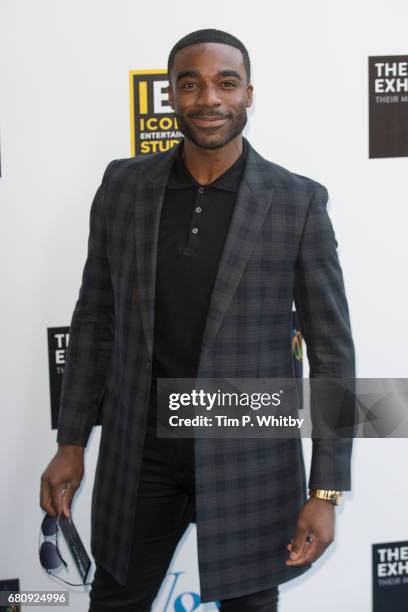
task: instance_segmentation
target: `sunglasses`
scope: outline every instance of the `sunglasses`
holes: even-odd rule
[[[68,565],[62,556],[58,546],[58,540],[59,528],[57,522],[60,516],[56,517],[45,515],[41,525],[41,532],[45,539],[39,548],[39,556],[42,567],[51,575],[65,583],[71,586],[81,586],[90,585],[93,583],[87,582],[78,584],[70,583],[51,571],[57,569],[64,565],[67,570]],[[53,541],[48,540],[47,538],[53,538]]]

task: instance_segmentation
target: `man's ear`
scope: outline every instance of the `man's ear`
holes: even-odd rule
[[[169,83],[167,90],[169,103],[170,107],[174,110],[175,108],[173,91],[170,82]]]
[[[250,83],[247,87],[247,98],[246,107],[250,107],[252,105],[253,99],[253,85],[251,84]]]

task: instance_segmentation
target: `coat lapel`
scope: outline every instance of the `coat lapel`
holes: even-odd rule
[[[248,155],[245,170],[237,196],[231,221],[217,273],[208,311],[202,342],[198,369],[200,370],[207,354],[224,318],[243,273],[247,262],[255,245],[259,231],[271,205],[273,192],[271,186],[270,171],[267,163],[248,143]]]
[[[136,291],[141,310],[141,315],[149,356],[153,354],[154,312],[155,291],[156,283],[157,246],[158,239],[160,216],[166,188],[172,167],[180,145],[177,145],[167,152],[146,161],[146,167],[136,181],[134,218],[135,228],[136,260],[137,264]]]
[[[238,193],[212,293],[200,352],[199,369],[219,329],[242,275],[251,252],[256,243],[256,238],[271,204],[273,191],[270,184],[270,171],[266,162],[248,143],[248,155],[244,173]],[[137,271],[137,283],[136,287],[149,355],[153,354],[153,346],[157,250],[160,216],[167,184],[180,144],[160,156],[146,160],[146,166],[136,181],[135,196],[135,228]]]

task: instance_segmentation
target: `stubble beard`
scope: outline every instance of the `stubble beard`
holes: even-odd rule
[[[207,135],[191,125],[188,118],[176,112],[176,116],[179,130],[182,132],[185,138],[191,141],[198,147],[208,150],[222,148],[242,132],[247,122],[247,113],[246,108],[244,105],[238,113],[234,116],[232,120],[228,122],[228,128],[225,133],[216,134],[209,134]]]

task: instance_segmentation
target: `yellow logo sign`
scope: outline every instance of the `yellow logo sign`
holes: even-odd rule
[[[168,81],[167,70],[132,70],[130,76],[131,155],[136,155],[161,152],[165,151],[176,145],[182,139],[182,134],[178,129],[177,120],[169,104],[167,91]]]

